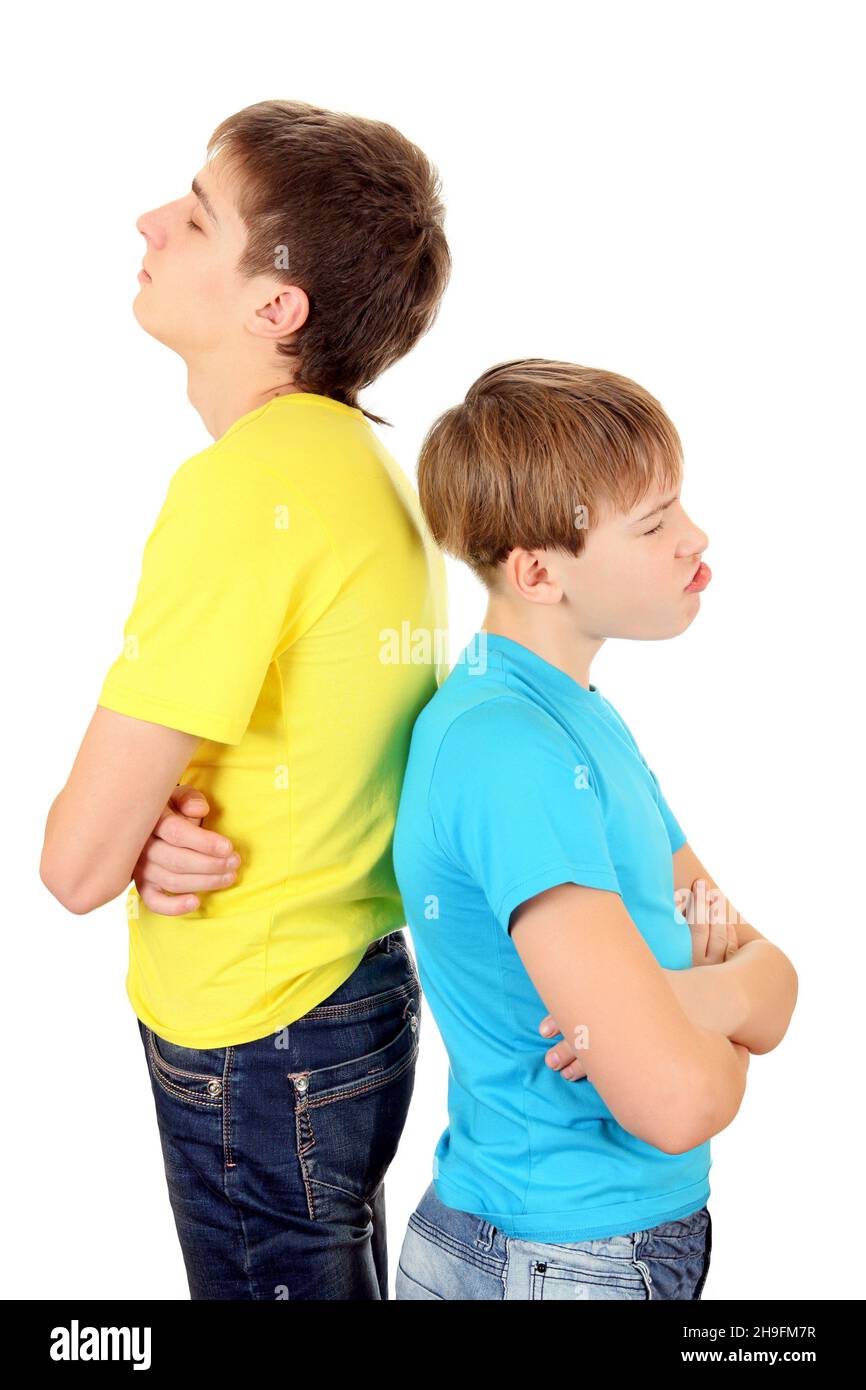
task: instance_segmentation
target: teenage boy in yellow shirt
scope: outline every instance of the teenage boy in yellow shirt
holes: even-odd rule
[[[266,101],[244,109],[219,125],[189,192],[138,219],[147,248],[133,311],[142,328],[185,359],[190,397],[214,442],[177,469],[147,543],[122,651],[108,672],[70,777],[49,811],[40,871],[47,888],[73,913],[89,913],[127,889],[130,952],[127,992],[138,1019],[156,1106],[169,1191],[193,1299],[386,1299],[384,1177],[399,1141],[413,1088],[421,992],[402,931],[403,911],[391,860],[392,834],[413,721],[444,676],[442,637],[447,627],[444,561],[426,533],[416,495],[371,426],[357,393],[412,347],[433,322],[451,270],[437,172],[418,148],[389,125],[294,102]],[[407,651],[406,631],[429,637]]]

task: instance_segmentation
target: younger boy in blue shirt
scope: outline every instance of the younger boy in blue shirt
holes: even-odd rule
[[[467,561],[489,589],[486,619],[415,724],[395,832],[394,862],[424,990],[449,1054],[448,1125],[437,1144],[431,1184],[410,1221],[397,1276],[397,1298],[574,1297],[574,1281],[592,1297],[698,1297],[709,1265],[710,1136],[731,1122],[743,1097],[750,1041],[770,1025],[781,1038],[794,1003],[791,964],[744,922],[690,928],[674,890],[706,877],[625,720],[589,677],[591,660],[608,636],[653,640],[678,635],[694,621],[710,572],[700,557],[709,540],[681,506],[682,452],[676,431],[656,400],[634,382],[607,372],[534,359],[496,366],[431,427],[422,449],[418,491],[431,532],[443,549]],[[538,1021],[547,1009],[566,1038],[558,1048],[582,1083],[570,1087],[546,1059]],[[756,939],[775,954],[769,998],[767,960],[734,972],[735,955]],[[696,942],[716,976],[691,989]],[[674,1280],[662,1245],[672,1239],[680,1259]],[[571,1261],[551,1277],[564,1245]],[[549,1291],[538,1289],[540,1265]]]

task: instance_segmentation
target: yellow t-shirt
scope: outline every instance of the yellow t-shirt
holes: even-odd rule
[[[233,885],[200,895],[200,908],[176,918],[152,913],[131,884],[127,899],[130,947],[127,993],[138,1017],[159,1035],[182,1046],[213,1048],[265,1037],[307,1013],[349,977],[372,941],[404,924],[405,916],[392,865],[392,838],[413,723],[447,673],[447,598],[444,559],[431,540],[414,490],[361,411],[317,394],[295,393],[273,399],[235,421],[222,437],[178,467],[145,548],[138,590],[124,630],[124,649],[107,674],[97,703],[120,713],[196,734],[203,739],[181,780],[204,791],[211,809],[202,824],[229,837],[242,859]]]

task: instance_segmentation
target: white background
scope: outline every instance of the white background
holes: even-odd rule
[[[293,97],[391,122],[423,148],[442,173],[455,271],[435,328],[362,399],[397,425],[381,434],[410,476],[425,428],[490,364],[521,355],[563,358],[629,374],[660,397],[686,446],[684,506],[708,534],[713,579],[693,626],[674,643],[607,643],[591,675],[632,726],[695,850],[742,913],[789,954],[801,978],[798,1011],[781,1047],[752,1061],[741,1113],[712,1146],[713,1259],[704,1299],[861,1298],[863,913],[855,878],[862,861],[863,395],[862,41],[857,5],[638,3],[361,5],[151,4],[54,6],[13,20],[4,79],[5,531],[5,858],[3,955],[4,1293],[9,1298],[101,1297],[186,1299],[188,1292],[168,1201],[144,1053],[124,988],[127,942],[123,897],[82,919],[64,911],[37,875],[45,818],[70,769],[131,606],[143,547],[174,469],[211,440],[187,399],[183,362],[140,331],[130,310],[145,244],[133,225],[140,212],[185,193],[223,116],[262,98]],[[412,1113],[387,1182],[391,1283],[407,1218],[430,1177],[432,1152],[445,1122],[446,1057],[427,1008]],[[468,573],[449,561],[452,661],[484,616],[484,595]]]

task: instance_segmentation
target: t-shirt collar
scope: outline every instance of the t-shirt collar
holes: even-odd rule
[[[587,708],[606,715],[605,700],[598,686],[592,683],[587,688],[561,668],[550,662],[529,647],[506,636],[479,629],[465,646],[459,657],[470,669],[483,667],[485,656],[497,656],[496,665],[507,665],[514,669],[532,685],[540,686],[549,693],[553,689],[562,698],[575,700]]]

